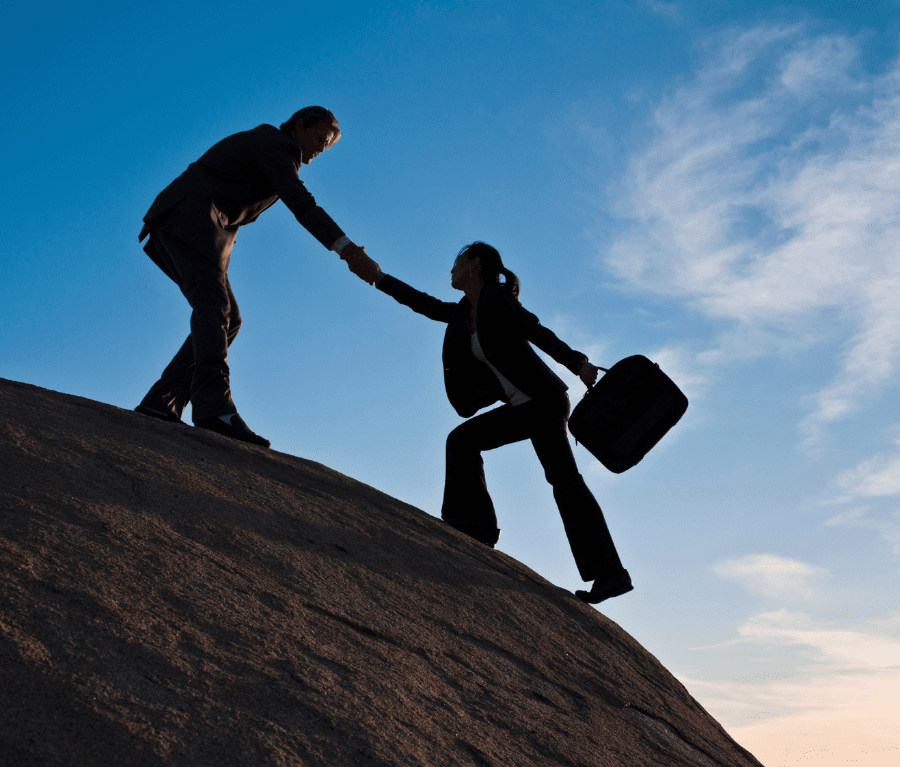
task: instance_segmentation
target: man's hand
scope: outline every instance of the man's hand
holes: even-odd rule
[[[584,361],[580,366],[578,374],[580,378],[586,386],[592,386],[597,380],[600,369],[592,364],[588,361]]]
[[[383,275],[382,271],[376,262],[363,252],[362,254],[350,260],[348,264],[351,271],[369,285],[377,285]]]
[[[339,255],[341,259],[347,261],[348,263],[356,258],[356,257],[365,255],[365,246],[359,246],[352,242],[350,242],[342,248]]]

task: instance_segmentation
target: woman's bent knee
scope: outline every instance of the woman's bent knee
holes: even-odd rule
[[[468,441],[465,428],[466,424],[464,423],[452,430],[448,435],[446,441],[446,447],[448,452],[458,450],[465,447]]]
[[[554,467],[550,469],[545,469],[545,477],[548,483],[554,487],[579,487],[585,484],[583,477],[576,467]]]

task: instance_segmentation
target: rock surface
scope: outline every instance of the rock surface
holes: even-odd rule
[[[266,765],[576,766],[749,767],[760,763],[734,741],[658,661],[615,623],[506,555],[475,543],[425,513],[312,461],[244,444],[187,426],[168,424],[98,402],[0,378],[0,765],[191,766]]]

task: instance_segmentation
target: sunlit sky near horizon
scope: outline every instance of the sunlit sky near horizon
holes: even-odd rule
[[[691,399],[686,416],[639,466],[612,476],[579,445],[575,457],[603,510],[636,590],[598,607],[652,652],[729,732],[767,767],[858,764],[886,767],[900,761],[900,383],[900,2],[496,2],[272,3],[257,11],[242,3],[0,3],[4,120],[0,128],[4,175],[0,224],[0,376],[132,409],[188,334],[189,306],[137,244],[142,217],[158,192],[219,138],[266,123],[278,125],[303,105],[321,104],[335,111],[342,140],[300,173],[320,205],[392,275],[443,300],[459,300],[449,283],[455,253],[476,238],[494,244],[522,281],[522,302],[562,339],[604,367],[638,352],[660,363]],[[275,449],[323,463],[437,516],[441,505],[445,435],[461,421],[445,398],[440,361],[443,328],[359,281],[278,204],[238,236],[229,275],[245,322],[230,354],[234,400],[250,427],[271,439]],[[581,588],[548,483],[529,443],[486,453],[486,473],[503,532],[498,547],[565,589]],[[568,385],[573,406],[585,391],[574,375],[549,360]]]

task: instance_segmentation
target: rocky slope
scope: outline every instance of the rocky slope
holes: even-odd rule
[[[425,513],[315,462],[233,441],[192,427],[163,423],[108,405],[0,378],[0,764],[20,767],[31,765],[187,766],[266,765],[576,766],[747,767],[760,764],[725,732],[653,656],[612,621],[512,558],[469,540]]]

